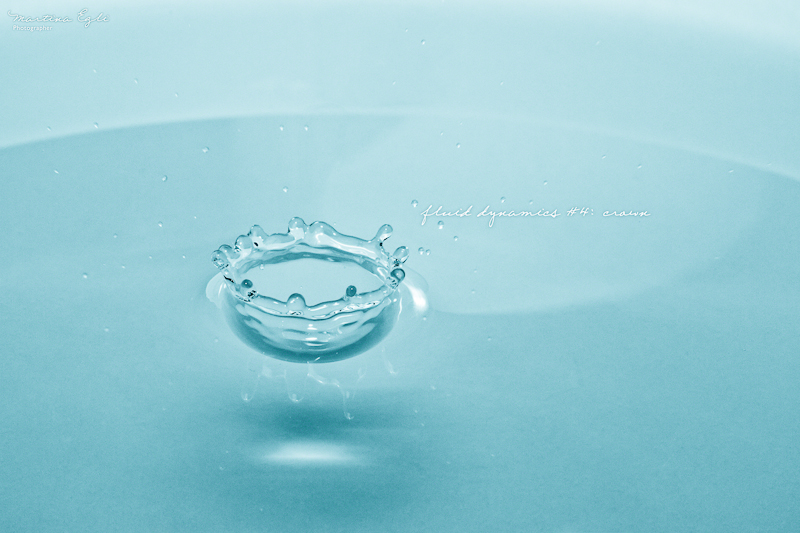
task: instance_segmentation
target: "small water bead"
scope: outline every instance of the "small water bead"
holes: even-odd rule
[[[545,186],[549,183],[546,181],[544,181],[543,184]]]
[[[307,132],[309,128],[306,124],[304,127],[305,132],[306,130]]]
[[[346,296],[348,297],[352,297],[356,295],[357,294],[357,290],[355,286],[351,285],[347,287],[346,292]]]
[[[94,128],[97,129],[99,128],[99,126],[97,122],[94,123]]]
[[[119,237],[118,236],[115,232],[115,234],[113,234],[113,238],[115,239]]]
[[[177,98],[179,97],[179,95],[176,91],[176,93],[174,93],[174,97]]]
[[[606,154],[602,155],[601,159],[606,159],[606,155],[604,155]]]
[[[421,39],[421,45],[425,45],[426,43],[427,42],[423,39],[422,41]]]
[[[421,255],[423,255],[425,251],[423,247],[421,247],[418,249],[418,253]]]
[[[637,167],[637,169],[641,169],[642,168],[642,164],[639,164]]]
[[[87,273],[83,273],[82,276],[84,279],[88,279],[88,275]]]
[[[158,227],[163,227],[163,223],[159,221],[158,223]]]
[[[166,182],[168,180],[168,176],[167,175],[163,175],[165,176],[162,176],[161,180],[163,181],[161,182]]]
[[[456,147],[460,149],[461,146],[459,142],[458,144],[457,142]]]
[[[209,152],[209,148],[208,147],[204,147],[203,149],[202,147],[202,151],[203,153],[207,153]]]
[[[411,203],[412,207],[416,208],[418,206],[418,202],[417,200],[413,200]]]
[[[500,202],[503,203],[507,200],[506,199],[505,197],[501,197]]]
[[[105,329],[104,327],[104,331],[106,332],[109,332],[110,330],[110,329],[106,327]]]
[[[47,131],[52,131],[51,128],[52,127],[47,127]]]
[[[59,174],[59,171],[55,169],[54,168],[54,173],[57,174]]]
[[[425,252],[426,255],[430,255],[431,251],[430,249],[427,249]]]
[[[280,125],[279,128],[280,131],[284,131],[284,126],[282,125]]]
[[[458,236],[455,236],[453,237],[454,241],[458,241]]]
[[[133,81],[134,84],[138,84],[138,79],[136,78],[134,78]]]
[[[288,193],[288,189],[289,190],[287,186],[284,186],[282,190],[284,193]]]
[[[244,288],[248,289],[252,288],[253,284],[251,280],[247,279],[244,279],[241,284]]]
[[[394,252],[391,257],[392,263],[393,261],[394,266],[398,266],[406,261],[408,257],[409,253],[408,248],[403,246],[397,248]]]
[[[443,229],[444,225],[444,223],[443,221],[439,221],[437,224],[439,230]]]
[[[263,263],[259,265],[259,269],[262,270],[266,269],[265,268],[265,266]]]

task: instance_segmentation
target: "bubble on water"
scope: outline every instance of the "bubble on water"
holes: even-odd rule
[[[88,279],[88,273],[83,273],[82,276],[84,279]]]
[[[412,207],[416,208],[418,205],[418,201],[416,200],[412,200],[411,205]]]
[[[259,269],[262,270],[266,269],[265,268],[265,266],[263,263],[259,265]]]
[[[444,222],[442,221],[440,221],[437,223],[438,229],[443,229],[444,225]]]
[[[423,255],[425,251],[426,250],[422,247],[421,246],[418,250],[418,253],[421,255]]]
[[[284,186],[282,189],[282,190],[284,193],[288,193],[288,186]]]
[[[168,180],[168,176],[167,175],[163,175],[165,176],[162,176],[161,180],[162,182],[166,182]]]
[[[209,148],[207,147],[203,147],[202,150],[203,153],[207,153],[209,152]]]

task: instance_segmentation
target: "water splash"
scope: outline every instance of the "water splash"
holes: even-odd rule
[[[401,267],[408,257],[408,249],[402,245],[390,254],[384,246],[393,231],[390,225],[383,225],[372,239],[366,240],[340,234],[331,226],[321,221],[308,225],[301,218],[293,218],[289,223],[287,233],[267,234],[260,226],[253,226],[248,234],[237,237],[234,247],[223,245],[212,254],[212,261],[220,271],[208,284],[206,294],[223,312],[230,327],[245,344],[268,356],[289,362],[316,363],[332,362],[350,358],[376,345],[393,329],[403,307],[403,293],[399,290],[407,274]],[[258,272],[263,267],[302,259],[314,259],[337,263],[356,264],[377,279],[379,288],[359,293],[355,285],[348,285],[340,298],[309,306],[303,294],[293,293],[284,301],[260,293],[249,272]],[[420,307],[421,291],[409,286],[407,303],[412,307]]]

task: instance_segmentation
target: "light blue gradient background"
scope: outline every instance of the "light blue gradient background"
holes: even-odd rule
[[[0,235],[4,305],[0,307],[0,531],[796,531],[800,526],[799,262],[800,150],[800,11],[790,2],[448,2],[238,2],[226,8],[189,2],[76,4],[29,2],[5,7],[0,31]],[[403,323],[373,352],[316,369],[322,376],[352,377],[366,369],[344,419],[340,392],[308,380],[304,402],[292,404],[278,380],[263,379],[253,402],[243,402],[239,391],[260,368],[204,295],[205,285],[215,272],[209,254],[255,224],[279,233],[293,215],[333,223],[340,232],[369,238],[383,222],[395,227],[390,243],[413,250],[407,265],[428,280],[431,309],[425,322]],[[418,215],[430,203],[448,210],[592,208],[595,215],[537,219],[445,219],[443,230]],[[75,15],[82,7],[109,15],[108,23],[56,25],[50,32],[17,32],[5,13]],[[649,210],[650,218],[603,219],[606,210]]]

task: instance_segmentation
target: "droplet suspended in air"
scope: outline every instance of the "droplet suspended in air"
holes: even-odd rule
[[[460,143],[457,143],[456,146],[456,148],[460,148],[461,147]]]
[[[454,241],[458,241],[458,236],[455,236],[453,237]]]
[[[421,246],[418,250],[418,253],[421,255],[423,255],[425,251],[426,250],[422,247]]]
[[[204,147],[203,149],[202,147],[202,151],[203,153],[207,153],[209,152],[209,148],[208,147]]]
[[[88,279],[88,275],[87,273],[83,273],[82,276],[84,279]]]
[[[417,200],[413,200],[411,203],[412,207],[416,208],[418,205],[418,204]]]
[[[305,131],[308,131],[309,128],[308,125],[305,125],[304,128]]]
[[[284,131],[284,126],[282,125],[280,125],[279,128],[280,131]]]
[[[138,79],[136,78],[134,78],[133,81],[134,84],[138,84]]]
[[[164,182],[168,180],[168,176],[167,175],[163,175],[165,176],[162,176],[161,180],[163,181],[161,182]]]
[[[506,199],[505,197],[501,197],[500,202],[503,203],[504,203]]]
[[[284,186],[282,190],[284,193],[288,193],[288,189],[289,190],[287,186]]]
[[[426,255],[430,255],[431,251],[430,249],[427,249],[425,252]]]
[[[421,45],[425,45],[426,43],[427,42],[423,39],[422,41],[421,39]]]

